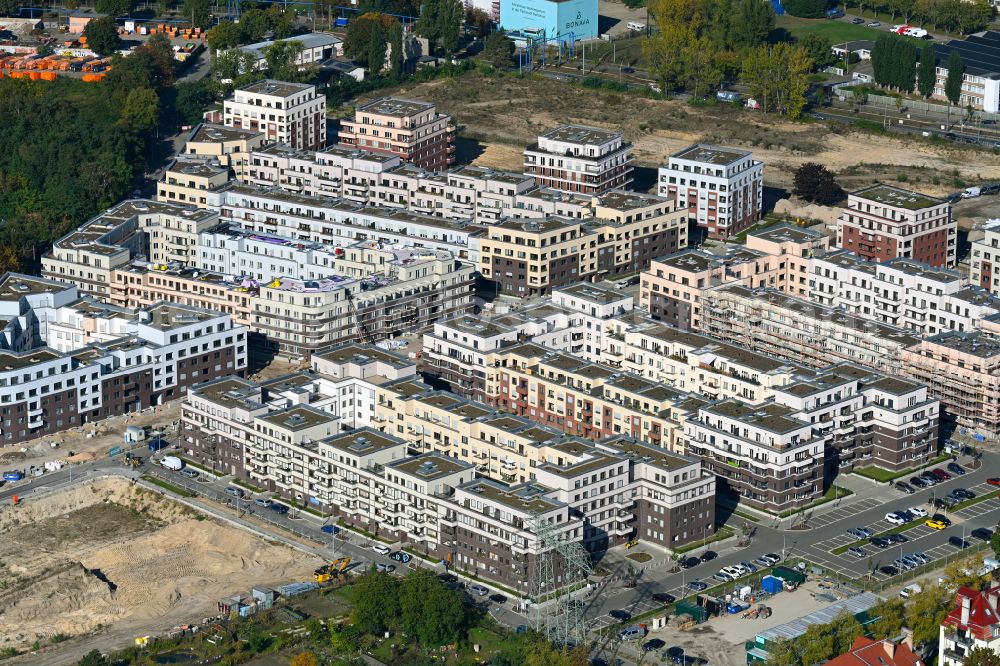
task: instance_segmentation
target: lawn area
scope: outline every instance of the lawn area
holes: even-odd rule
[[[815,33],[830,40],[831,45],[857,40],[868,40],[873,41],[881,34],[888,32],[888,28],[893,22],[890,16],[879,17],[883,25],[878,28],[868,28],[865,24],[858,25],[852,24],[848,19],[811,19],[799,18],[787,14],[776,17],[775,30],[783,29],[792,35],[796,40],[800,40],[810,33]],[[917,45],[926,44],[925,40],[906,37]]]
[[[699,541],[677,548],[672,549],[674,553],[678,555],[696,550],[704,546],[730,537],[735,534],[735,530],[728,526],[721,526],[712,537],[710,537],[705,541]]]
[[[854,494],[851,490],[834,485],[827,489],[823,497],[802,508],[786,511],[779,514],[779,518],[785,518],[795,514],[801,513],[830,502],[837,500],[842,499]]]
[[[893,471],[875,467],[867,467],[855,470],[851,473],[881,482],[890,482],[900,478],[914,474],[923,469],[931,467],[950,459],[951,455],[942,454],[920,467],[907,469],[902,471]]]

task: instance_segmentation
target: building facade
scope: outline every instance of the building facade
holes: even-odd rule
[[[243,86],[235,90],[232,97],[224,102],[222,123],[228,127],[261,132],[266,141],[284,143],[299,149],[314,150],[326,145],[326,97],[318,93],[313,85],[284,82],[268,79]]]
[[[982,238],[972,241],[970,264],[970,279],[973,284],[995,295],[1000,296],[1000,220],[991,220],[986,223]]]
[[[955,596],[954,607],[941,624],[938,646],[938,663],[944,666],[961,666],[971,649],[982,648],[996,652],[1000,651],[1000,595],[1000,584],[991,582],[981,591],[966,587],[960,587]]]
[[[393,155],[420,168],[436,171],[445,170],[454,163],[454,140],[455,128],[449,115],[438,113],[435,104],[425,102],[395,98],[380,98],[356,107],[354,119],[342,120],[338,138],[342,145],[382,154]]]
[[[761,219],[763,204],[763,163],[753,159],[751,152],[706,144],[696,144],[672,155],[667,164],[659,169],[658,193],[677,202],[679,208],[687,211],[689,221],[706,230],[713,237],[725,238],[738,233]]]
[[[525,173],[534,177],[538,184],[564,192],[591,195],[601,195],[616,189],[631,189],[633,165],[632,144],[624,142],[621,132],[576,125],[563,125],[540,135],[536,143],[527,147],[524,152]]]

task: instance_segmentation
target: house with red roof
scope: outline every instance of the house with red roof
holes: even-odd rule
[[[955,607],[942,623],[940,631],[938,666],[961,666],[968,652],[977,647],[984,647],[1000,652],[1000,617],[998,613],[1000,603],[1000,583],[993,583],[987,590],[979,591],[966,587],[960,587],[956,594]]]
[[[913,650],[911,633],[907,632],[898,643],[890,639],[874,640],[864,636],[858,637],[847,652],[827,662],[825,666],[924,666],[920,658]]]

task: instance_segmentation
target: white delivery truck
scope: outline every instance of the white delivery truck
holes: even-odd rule
[[[962,192],[961,197],[964,199],[979,197],[982,193],[981,187],[976,186],[967,188]]]
[[[180,471],[184,466],[183,461],[179,457],[173,456],[165,456],[161,461],[161,465],[166,469],[174,471]]]

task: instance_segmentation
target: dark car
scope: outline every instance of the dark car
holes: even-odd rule
[[[895,484],[895,488],[906,494],[914,494],[916,491],[912,486],[905,482],[898,482]]]
[[[289,510],[288,506],[277,502],[272,502],[268,507],[270,510],[282,515],[287,514]]]
[[[893,544],[899,544],[908,542],[908,537],[900,533],[895,533],[891,534],[887,534],[885,538]]]
[[[977,496],[973,492],[964,488],[959,488],[952,490],[951,495],[958,498],[965,500],[973,499]]]
[[[952,478],[950,474],[946,471],[942,469],[938,468],[938,469],[931,470],[931,473],[940,480],[944,481],[948,480]]]
[[[857,17],[855,17],[851,19],[851,23],[857,25],[861,24],[865,22],[863,18]]]
[[[962,538],[958,536],[952,536],[948,539],[948,543],[962,549],[969,547],[969,542]]]
[[[687,587],[695,591],[703,591],[707,589],[708,585],[701,581],[695,580],[687,583]]]
[[[924,479],[918,476],[913,476],[909,481],[914,487],[919,488],[924,488],[929,486],[928,482]]]
[[[884,549],[890,546],[892,543],[889,539],[882,537],[873,537],[870,541],[871,544],[881,549]]]
[[[616,620],[624,622],[630,620],[632,616],[628,611],[620,609],[616,609],[609,612],[609,616]]]
[[[951,472],[955,474],[960,476],[965,474],[966,470],[960,465],[954,462],[947,464],[947,469]]]
[[[489,597],[490,601],[497,604],[501,604],[506,603],[507,597],[501,594],[494,594]]]
[[[885,565],[878,568],[879,571],[884,574],[888,576],[894,576],[899,573],[897,568],[893,566],[889,565]]]
[[[658,603],[667,604],[673,603],[676,599],[675,596],[668,593],[654,593],[651,598]]]
[[[623,67],[621,71],[626,74],[633,74],[635,71],[635,69],[631,67],[625,66],[627,67]]]
[[[993,533],[992,531],[986,528],[977,528],[970,533],[970,536],[974,537],[983,541],[989,541],[992,539]]]
[[[642,651],[653,651],[661,649],[666,645],[662,639],[654,638],[650,640],[645,642],[642,646]]]
[[[701,561],[699,558],[691,556],[680,559],[678,563],[682,569],[688,569],[698,565]]]
[[[700,562],[707,562],[716,559],[718,555],[715,551],[707,550],[700,557]]]
[[[941,522],[948,526],[952,526],[952,521],[948,518],[942,514],[936,513],[931,517],[932,520]]]
[[[920,476],[920,478],[924,479],[928,485],[932,486],[937,484],[942,481],[931,471],[924,471]]]
[[[337,527],[333,525],[328,524],[321,527],[321,532],[329,534],[335,534],[339,531]]]

